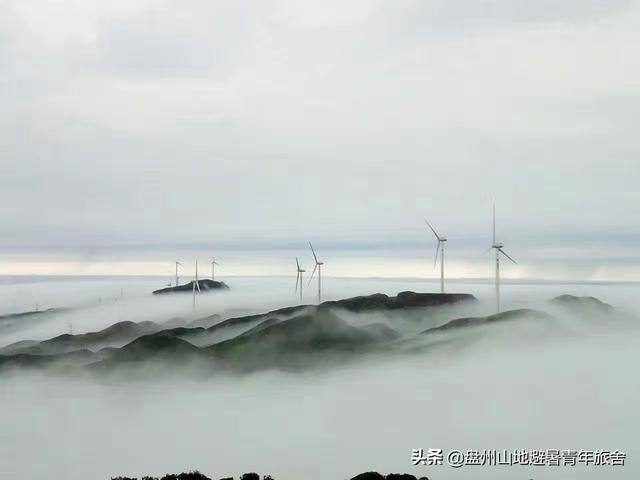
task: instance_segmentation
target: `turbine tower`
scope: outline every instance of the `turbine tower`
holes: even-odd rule
[[[307,271],[303,269],[302,269],[300,265],[297,256],[296,259],[297,268],[296,285],[296,294],[298,291],[298,287],[299,289],[300,301],[302,304],[303,294],[303,289],[302,280],[303,276],[302,274]]]
[[[211,279],[214,280],[215,280],[215,267],[216,265],[220,266],[219,265],[215,260],[215,258],[213,258],[211,262],[212,270],[212,274]]]
[[[497,312],[500,313],[500,254],[504,255],[508,259],[515,264],[518,263],[512,258],[503,250],[504,246],[503,244],[496,241],[496,223],[495,204],[493,207],[493,242],[491,248],[495,250],[495,260],[496,264],[495,277],[496,303]]]
[[[320,262],[318,259],[311,243],[309,242],[310,247],[315,261],[315,265],[310,278],[309,283],[310,284],[317,269],[318,272],[318,303],[320,304],[322,300],[321,293],[321,266],[324,265],[324,262]]]
[[[434,261],[434,268],[436,268],[439,253],[440,254],[441,266],[440,270],[441,289],[441,293],[444,294],[445,292],[444,279],[444,275],[445,251],[444,253],[445,241],[446,243],[448,238],[442,237],[438,234],[430,223],[425,219],[425,223],[431,230],[435,236],[437,240],[437,247],[435,256]]]
[[[200,289],[198,277],[198,262],[196,259],[195,268],[195,280],[193,283],[193,309],[195,312],[196,306],[196,288],[199,294],[200,293]]]
[[[183,265],[178,261],[176,259],[175,266],[175,286],[177,287],[179,284],[178,267]]]

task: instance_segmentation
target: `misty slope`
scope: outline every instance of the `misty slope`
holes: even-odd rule
[[[395,312],[447,306],[461,304],[471,304],[477,301],[473,295],[465,294],[440,294],[407,292],[399,292],[394,298],[384,294],[353,297],[336,301],[327,301],[317,306],[311,305],[302,305],[282,308],[265,313],[230,318],[207,328],[206,332],[198,331],[185,331],[181,337],[199,346],[203,346],[232,338],[254,328],[256,328],[266,320],[274,323],[302,314],[316,315],[329,310],[342,310],[353,313]]]
[[[223,370],[234,370],[245,371],[277,367],[284,369],[299,369],[324,359],[362,353],[384,342],[397,338],[397,333],[387,327],[360,328],[352,327],[329,311],[325,311],[311,315],[301,315],[285,320],[274,322],[270,319],[264,321],[260,326],[233,338],[208,347],[199,348],[188,342],[165,332],[160,332],[142,337],[114,351],[105,359],[91,366],[91,370],[99,372],[118,371],[124,368],[131,372],[135,368],[145,369],[150,365],[166,364],[170,369],[180,365],[198,366],[200,373],[213,374]]]
[[[100,331],[77,335],[65,334],[43,341],[23,341],[8,345],[0,350],[0,355],[20,354],[45,355],[60,354],[84,349],[93,350],[110,346],[121,346],[142,335],[158,331],[161,327],[153,322],[143,322],[137,323],[129,321],[123,321],[112,325]]]
[[[225,368],[253,369],[274,366],[283,367],[288,362],[291,369],[308,362],[300,355],[313,355],[316,360],[318,355],[330,351],[346,354],[362,351],[365,346],[370,347],[397,339],[400,335],[386,324],[368,324],[358,328],[351,326],[331,312],[345,311],[355,313],[366,313],[428,308],[475,301],[474,296],[463,294],[423,294],[411,292],[401,292],[395,297],[379,294],[349,298],[337,301],[325,302],[318,306],[305,305],[281,308],[267,313],[230,318],[205,329],[201,327],[180,327],[158,331],[151,337],[172,337],[189,343],[211,354],[215,360]],[[102,362],[106,366],[116,367],[125,357],[114,355]],[[159,348],[159,344],[147,343],[148,356],[153,356],[155,348]],[[142,352],[135,360],[140,362],[146,359]],[[198,323],[207,323],[204,319]],[[208,358],[204,355],[199,360]]]
[[[51,309],[24,312],[0,315],[0,333],[5,333],[17,331],[30,327],[38,323],[46,320],[54,314],[62,313],[68,309],[61,308],[49,308]]]
[[[591,316],[595,314],[607,316],[613,315],[616,312],[614,307],[594,297],[580,297],[566,294],[555,297],[550,300],[551,304],[560,308],[574,315]]]
[[[450,321],[443,325],[425,330],[422,334],[428,334],[436,332],[441,332],[456,329],[481,326],[481,325],[502,322],[507,322],[521,320],[521,321],[554,320],[554,317],[544,312],[530,309],[520,309],[507,311],[484,317],[468,317],[455,319]]]
[[[88,350],[75,350],[75,351],[61,354],[41,355],[26,354],[24,353],[4,356],[0,354],[0,371],[18,368],[37,368],[41,369],[50,368],[76,368],[94,362],[97,357],[94,353]]]
[[[311,315],[303,315],[275,323],[269,319],[263,327],[207,348],[225,365],[243,369],[252,369],[273,366],[288,368],[296,368],[308,363],[309,357],[316,358],[324,354],[350,354],[362,352],[383,341],[378,333],[350,326],[344,321],[328,310]]]
[[[471,295],[448,295],[402,292],[394,297],[377,294],[324,303],[318,306],[305,305],[282,308],[264,314],[248,315],[227,319],[209,327],[188,327],[163,328],[151,322],[121,322],[101,331],[78,335],[63,335],[41,342],[22,341],[3,348],[0,366],[8,367],[21,366],[35,367],[76,365],[80,367],[90,365],[93,372],[123,371],[138,367],[157,366],[160,374],[165,367],[183,368],[187,365],[198,364],[206,375],[225,370],[298,369],[338,362],[374,352],[404,352],[414,347],[424,350],[443,342],[471,341],[478,336],[459,335],[465,332],[474,332],[492,336],[495,331],[487,327],[500,324],[526,325],[532,327],[519,333],[543,336],[558,331],[561,327],[557,318],[539,310],[519,309],[486,316],[470,316],[455,318],[455,314],[470,310],[457,307],[476,301]],[[593,298],[563,296],[552,299],[551,304],[559,303],[577,317],[588,311],[611,313],[614,308]],[[401,322],[406,316],[413,325],[409,335]],[[416,326],[427,325],[437,325],[424,330],[416,330]],[[440,308],[456,304],[456,310]],[[106,347],[94,352],[89,350]]]

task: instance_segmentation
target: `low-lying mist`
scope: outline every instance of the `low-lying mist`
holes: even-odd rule
[[[105,376],[20,370],[0,373],[0,478],[39,479],[43,478],[96,479],[119,475],[142,476],[197,469],[215,479],[248,471],[268,473],[278,480],[312,480],[347,479],[362,471],[407,472],[433,479],[631,479],[640,476],[640,468],[634,460],[640,453],[637,440],[640,385],[633,375],[640,356],[637,346],[640,336],[632,295],[608,291],[619,287],[593,289],[603,300],[629,298],[627,304],[616,304],[615,315],[588,301],[577,309],[548,301],[552,296],[567,293],[567,288],[546,286],[526,297],[526,285],[512,293],[505,308],[529,308],[516,319],[442,328],[452,320],[492,314],[492,303],[441,307],[427,314],[417,311],[354,313],[340,310],[333,312],[350,325],[361,329],[371,324],[385,324],[400,334],[391,347],[319,368],[289,371],[273,368],[243,374],[228,372],[206,377],[191,375],[190,364],[180,365],[179,375],[137,378],[134,382],[126,371]],[[411,451],[416,448],[454,450],[529,449],[620,450],[628,454],[625,467],[486,467],[412,466]],[[249,310],[270,307],[284,300],[249,303]],[[150,321],[168,317],[160,307],[150,312]],[[106,315],[88,328],[109,325]],[[145,298],[141,305],[157,300]]]

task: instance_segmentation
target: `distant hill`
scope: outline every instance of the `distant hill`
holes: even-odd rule
[[[152,292],[155,295],[161,294],[180,293],[192,292],[196,284],[196,291],[199,287],[200,291],[226,290],[230,288],[226,283],[203,278],[196,283],[195,280],[183,285],[181,285],[159,289]]]
[[[551,303],[554,305],[576,314],[603,314],[608,315],[614,313],[614,307],[594,297],[568,295],[566,294],[551,299]]]

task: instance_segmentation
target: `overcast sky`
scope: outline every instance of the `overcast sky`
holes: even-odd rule
[[[629,0],[548,0],[282,1],[0,0],[0,273],[158,273],[172,258],[222,252],[269,265],[263,272],[281,273],[281,260],[311,241],[341,259],[380,251],[380,258],[403,259],[395,274],[434,274],[408,268],[415,251],[428,263],[433,245],[421,220],[426,216],[450,238],[451,258],[461,276],[469,273],[489,241],[491,203],[497,202],[500,238],[522,263],[514,275],[544,277],[551,258],[568,268],[555,276],[638,280],[640,145],[637,128],[640,111],[640,2]],[[335,273],[357,275],[355,263],[344,263]],[[253,273],[248,263],[242,268],[229,267],[228,273]],[[394,275],[391,259],[383,274]]]

